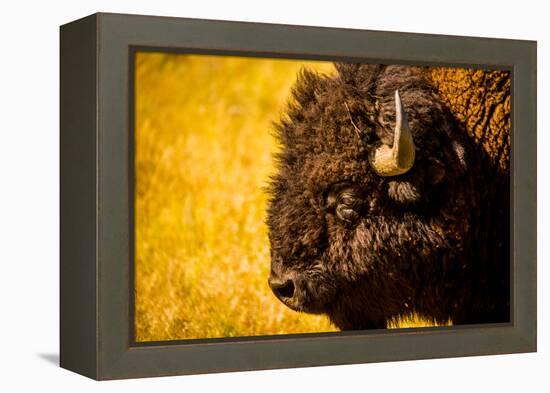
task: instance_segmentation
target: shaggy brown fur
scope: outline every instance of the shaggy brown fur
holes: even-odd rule
[[[442,74],[433,69],[417,67],[347,64],[337,64],[337,75],[321,76],[305,70],[297,81],[287,115],[277,126],[282,148],[278,158],[277,173],[272,180],[268,219],[272,264],[271,283],[276,295],[290,308],[311,313],[326,313],[340,329],[384,328],[390,320],[414,312],[441,324],[452,319],[454,324],[500,322],[509,321],[509,212],[508,145],[502,147],[500,143],[509,131],[504,123],[489,123],[496,112],[476,111],[470,105],[485,105],[489,92],[456,106],[464,112],[462,116],[453,113],[452,83],[445,87]],[[393,177],[379,177],[370,167],[368,156],[381,143],[392,145],[395,122],[394,92],[398,88],[400,92],[416,147],[416,163],[407,174]],[[506,74],[482,72],[484,83],[509,96],[509,82],[489,83],[492,78]],[[494,127],[496,142],[485,146],[477,136],[479,128]],[[481,120],[469,132],[468,123],[475,112]],[[492,156],[486,148],[494,145],[499,150]],[[509,110],[509,106],[497,110]]]
[[[481,145],[491,160],[501,168],[506,174],[509,170],[510,156],[510,90],[511,80],[509,72],[454,68],[433,68],[430,73],[432,81],[440,96],[476,143]]]

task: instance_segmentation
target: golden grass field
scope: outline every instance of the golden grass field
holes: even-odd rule
[[[136,56],[135,95],[136,187],[135,208],[135,341],[152,341],[335,331],[327,318],[294,312],[282,305],[271,292],[267,284],[270,261],[266,226],[264,222],[267,197],[264,188],[273,168],[272,155],[278,146],[272,134],[272,123],[282,115],[297,73],[303,66],[324,73],[334,72],[332,63],[194,55],[180,55],[143,52]],[[413,318],[400,326],[417,326],[423,323]]]

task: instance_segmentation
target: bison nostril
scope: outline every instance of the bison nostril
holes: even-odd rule
[[[286,282],[282,283],[272,283],[271,285],[272,289],[276,295],[280,298],[289,298],[293,297],[295,289],[295,288],[294,284],[292,280],[287,280]]]

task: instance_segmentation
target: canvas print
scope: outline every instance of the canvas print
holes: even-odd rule
[[[139,51],[133,58],[134,222],[134,296],[132,305],[135,342],[146,342],[431,326],[446,326],[510,322],[510,72],[505,70],[339,62]]]

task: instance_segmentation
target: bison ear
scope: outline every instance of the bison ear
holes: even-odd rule
[[[388,196],[396,202],[406,204],[413,204],[419,202],[421,197],[420,190],[416,185],[409,181],[397,180],[392,181],[388,182]]]

